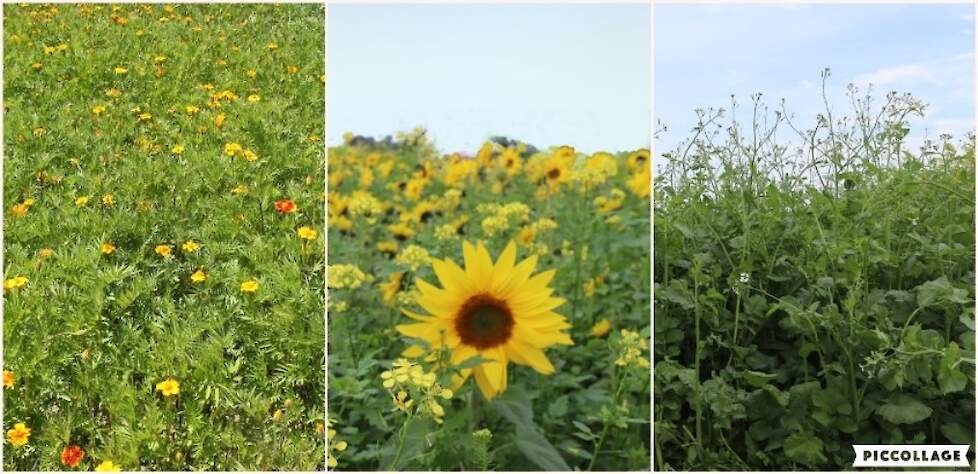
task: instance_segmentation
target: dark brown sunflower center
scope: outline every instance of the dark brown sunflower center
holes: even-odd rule
[[[560,177],[561,173],[560,169],[556,168],[553,169],[552,169],[547,173],[547,177],[552,180],[554,180]]]
[[[511,311],[505,302],[486,294],[480,294],[471,297],[463,304],[455,319],[455,327],[463,343],[481,349],[486,349],[498,346],[508,341],[512,333],[514,322]]]

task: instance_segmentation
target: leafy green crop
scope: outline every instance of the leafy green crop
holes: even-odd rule
[[[297,235],[299,227],[322,231],[324,220],[324,82],[323,6],[311,5],[25,5],[4,7],[4,240],[5,282],[3,338],[5,367],[4,428],[23,423],[32,433],[23,445],[5,445],[5,470],[92,469],[107,461],[125,470],[313,470],[325,467],[323,236]],[[275,200],[293,201],[296,213],[277,212]],[[246,292],[248,281],[258,282],[256,291]]]
[[[851,469],[854,443],[961,443],[974,445],[974,291],[975,283],[974,184],[974,136],[955,146],[949,136],[925,143],[917,153],[906,143],[908,118],[923,111],[923,105],[908,95],[889,94],[881,105],[851,89],[854,108],[848,117],[819,114],[815,130],[798,130],[785,110],[770,113],[755,97],[754,122],[745,133],[736,121],[721,125],[722,111],[703,111],[695,137],[662,158],[668,162],[655,181],[654,271],[655,331],[655,467],[664,470],[740,470]],[[795,148],[775,141],[776,130],[798,133]]]

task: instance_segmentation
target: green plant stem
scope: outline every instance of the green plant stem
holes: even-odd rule
[[[406,429],[408,424],[412,418],[412,413],[409,412],[406,417],[404,422],[399,430],[398,435],[398,445],[396,453],[394,458],[392,462],[387,470],[392,471],[397,470],[397,465],[400,459],[404,444],[406,435]]]

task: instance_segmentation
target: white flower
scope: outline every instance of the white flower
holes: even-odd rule
[[[745,284],[749,283],[750,279],[750,274],[745,272],[740,274],[740,283]]]

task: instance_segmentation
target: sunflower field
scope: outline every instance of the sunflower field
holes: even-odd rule
[[[648,151],[584,154],[567,145],[544,150],[503,137],[490,138],[474,155],[438,153],[422,128],[381,139],[346,134],[343,144],[329,148],[328,173],[328,465],[341,470],[648,470],[650,447],[649,307],[650,167]]]
[[[4,5],[4,186],[3,469],[8,470],[316,470],[325,468],[324,330],[324,11],[321,5],[21,5]]]
[[[754,122],[743,125],[735,120],[736,102],[729,111],[703,110],[692,138],[662,156],[661,172],[656,174],[654,219],[655,369],[655,469],[680,471],[849,470],[853,463],[853,444],[958,444],[975,446],[975,136],[943,136],[911,143],[911,121],[924,113],[926,105],[910,95],[890,93],[883,100],[850,86],[849,111],[827,109],[812,120],[810,130],[784,108],[769,111],[756,95],[752,103]]]

